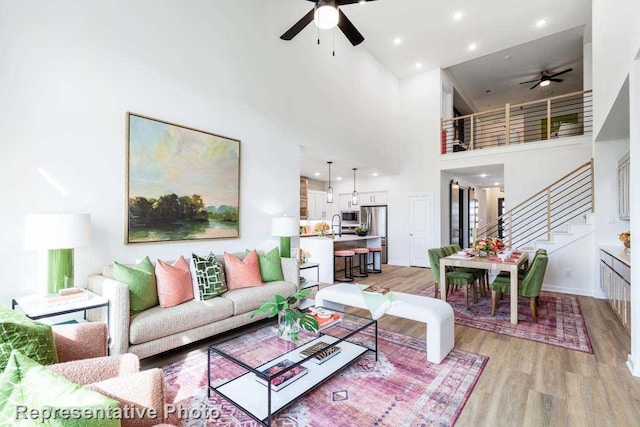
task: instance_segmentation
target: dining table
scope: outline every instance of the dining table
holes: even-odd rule
[[[456,253],[440,259],[440,298],[445,301],[447,297],[446,287],[447,287],[446,271],[448,267],[461,267],[499,271],[506,271],[510,273],[510,321],[513,325],[518,323],[518,271],[528,260],[528,255],[525,253],[518,253],[512,254],[504,260],[495,256],[481,256],[474,254],[465,253],[464,255],[460,253]]]

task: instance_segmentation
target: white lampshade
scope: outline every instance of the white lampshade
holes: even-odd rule
[[[296,236],[300,233],[300,228],[299,219],[292,217],[279,217],[272,219],[271,235],[279,237],[287,237]]]
[[[67,249],[88,246],[90,241],[90,214],[31,214],[26,216],[25,227],[25,242],[27,249]]]

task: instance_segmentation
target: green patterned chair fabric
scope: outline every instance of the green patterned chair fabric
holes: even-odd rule
[[[4,371],[11,352],[15,349],[20,351],[24,355],[43,365],[57,363],[58,359],[52,331],[50,326],[39,323],[32,320],[20,313],[0,304],[0,372]]]

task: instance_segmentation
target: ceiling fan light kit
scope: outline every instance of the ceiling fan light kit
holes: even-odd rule
[[[329,29],[333,28],[338,24],[339,18],[338,7],[335,1],[329,0],[320,0],[316,5],[314,13],[314,21],[315,25],[321,29]]]
[[[549,85],[551,81],[560,83],[564,80],[556,78],[557,76],[573,71],[572,67],[550,75],[547,71],[540,71],[540,77],[537,79],[519,83],[521,84],[536,83],[529,89],[532,90],[539,86],[544,87]]]

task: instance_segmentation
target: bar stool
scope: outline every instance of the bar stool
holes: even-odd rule
[[[359,267],[359,274],[352,274],[352,276],[357,277],[368,277],[367,267],[369,250],[368,248],[355,248],[351,250],[358,256],[359,264],[355,267]]]
[[[334,280],[342,282],[351,282],[355,279],[352,274],[354,252],[350,250],[340,250],[338,251],[334,251]],[[340,279],[337,276],[336,263],[336,259],[340,258],[344,260],[344,278]]]
[[[382,248],[381,246],[377,246],[375,247],[369,247],[367,248],[372,255],[372,263],[368,263],[367,265],[371,265],[372,267],[368,272],[368,273],[379,274],[382,272],[381,267],[381,256]],[[378,269],[374,268],[376,267],[376,254],[378,258],[378,264],[379,268]]]

